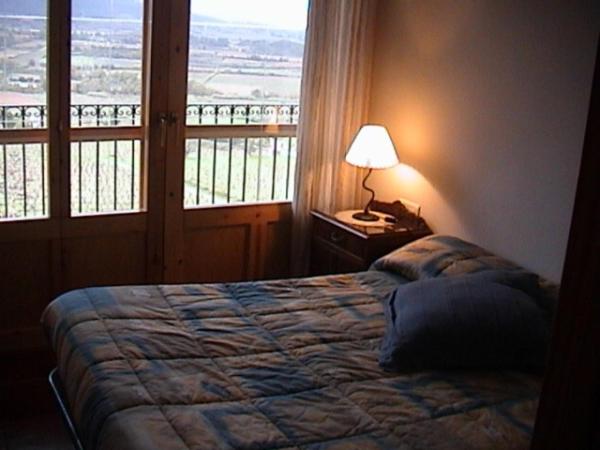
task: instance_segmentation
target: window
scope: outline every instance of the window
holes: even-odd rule
[[[296,158],[296,129],[306,22],[307,0],[296,0],[283,2],[274,0],[228,0],[216,2],[205,0],[192,0],[189,51],[184,188],[184,207],[189,208],[217,204],[282,200],[290,200],[293,192],[293,177]]]
[[[72,134],[71,155],[71,211],[73,215],[138,211],[142,209],[141,196],[141,113],[143,38],[143,2],[121,2],[114,0],[72,0],[71,57],[71,126],[76,129]],[[102,134],[98,134],[98,128],[103,128]]]
[[[18,4],[0,4],[0,220],[29,219],[48,217],[48,163],[46,111],[46,19],[45,2],[39,1],[32,9],[30,15],[24,16]]]
[[[296,128],[308,0],[191,0],[183,189],[183,207],[187,209],[210,205],[291,199],[296,158]],[[70,135],[70,216],[143,211],[146,207],[144,189],[146,185],[142,99],[144,84],[144,36],[151,39],[144,24],[144,1],[71,0]],[[62,204],[68,202],[49,190],[49,166],[47,90],[47,3],[41,2],[0,2],[0,220],[48,218],[50,196]]]

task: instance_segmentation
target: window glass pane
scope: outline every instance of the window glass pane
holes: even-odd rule
[[[0,1],[0,221],[9,220],[43,218],[48,216],[48,153],[46,141],[47,135],[39,130],[47,127],[46,90],[47,21],[46,1],[41,0],[32,2],[10,2]],[[19,132],[20,139],[17,143],[5,134],[15,130]]]
[[[279,138],[255,138],[187,139],[185,152],[184,203],[185,208],[233,203],[292,200],[296,159],[296,137],[281,137]]]
[[[43,143],[17,144],[0,144],[0,220],[7,219],[30,219],[48,217],[47,145]]]
[[[141,144],[139,140],[112,140],[110,141],[75,142],[71,144],[71,209],[73,215],[135,211],[139,210],[140,200],[140,186]]]
[[[191,0],[190,48],[188,74],[188,124],[265,123],[292,123],[297,117],[297,109],[281,108],[282,105],[297,105],[299,96],[307,12],[307,0],[221,0],[217,2],[209,0]],[[225,105],[220,107],[204,107],[208,105]],[[251,108],[248,105],[266,105]]]
[[[143,1],[97,0],[72,0],[71,85],[71,126],[77,128],[141,126],[142,63],[143,49]],[[141,210],[141,145],[138,132],[131,135],[120,133],[118,140],[94,135],[94,130],[89,130],[81,140],[71,142],[71,212],[73,216],[82,215],[130,212]]]
[[[225,0],[217,2],[206,0],[191,0],[190,52],[188,72],[187,125],[232,125],[286,124],[288,129],[276,128],[277,137],[255,134],[217,138],[187,139],[185,152],[184,195],[184,207],[189,208],[208,205],[234,203],[290,200],[293,194],[293,177],[296,159],[296,142],[294,126],[297,122],[308,0]]]
[[[71,122],[74,127],[102,127],[139,125],[141,108],[143,17],[143,1],[97,0],[72,0],[71,85]]]
[[[46,28],[47,24],[46,15],[46,1],[37,2],[0,2],[0,128],[40,128],[46,126]]]

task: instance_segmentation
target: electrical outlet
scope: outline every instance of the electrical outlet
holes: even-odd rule
[[[410,212],[420,217],[421,209],[421,205],[417,203],[411,201],[404,198],[400,198],[400,200]]]

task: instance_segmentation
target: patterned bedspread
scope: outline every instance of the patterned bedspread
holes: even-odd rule
[[[449,372],[385,373],[377,364],[378,348],[385,324],[381,303],[399,281],[384,272],[372,271],[355,274],[277,281],[222,284],[94,288],[72,291],[55,300],[47,309],[42,319],[57,355],[59,371],[78,431],[87,449],[121,449],[427,449],[456,448],[465,449],[528,448],[540,385],[539,377],[515,372]]]

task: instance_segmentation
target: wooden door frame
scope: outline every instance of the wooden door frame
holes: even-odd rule
[[[184,168],[188,65],[191,0],[170,0],[169,37],[168,57],[168,84],[163,94],[167,96],[167,107],[165,111],[168,123],[166,138],[165,172],[164,225],[164,281],[172,283],[183,281],[184,245],[183,216]]]
[[[600,254],[600,46],[598,46],[586,131],[566,257],[548,362],[531,448],[535,450],[548,449],[586,449],[597,448],[600,443],[600,360]]]
[[[71,0],[47,0],[46,74],[47,80],[46,103],[48,113],[46,129],[34,129],[0,130],[3,143],[17,142],[28,143],[37,142],[47,145],[48,203],[48,215],[44,218],[14,220],[0,223],[0,243],[35,243],[41,247],[46,244],[49,246],[49,260],[47,264],[50,279],[49,286],[40,286],[40,290],[46,291],[53,297],[61,292],[63,262],[61,244],[65,215],[69,212],[63,207],[65,194],[69,192],[68,179],[69,137],[67,132],[69,117],[70,39],[70,22]],[[45,338],[39,325],[25,328],[0,330],[1,350],[6,352],[45,348]],[[3,301],[20,301],[20,299],[3,299]],[[36,304],[38,308],[44,307]]]
[[[159,283],[163,281],[164,273],[164,222],[166,189],[165,191],[166,143],[164,135],[166,131],[161,124],[161,117],[168,111],[168,98],[166,90],[169,82],[170,26],[170,0],[146,0],[149,14],[147,23],[148,29],[145,43],[150,47],[147,53],[145,83],[148,88],[146,92],[153,92],[154,96],[146,94],[143,100],[146,112],[144,119],[145,127],[145,136],[144,141],[146,146],[145,157],[146,165],[145,190],[145,205],[147,212],[147,281],[151,283]],[[152,39],[152,36],[163,36],[163,39]]]

